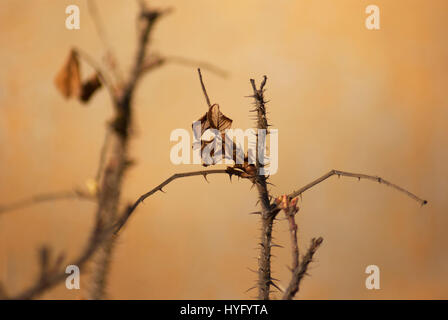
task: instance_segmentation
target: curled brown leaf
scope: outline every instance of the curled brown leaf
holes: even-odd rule
[[[81,80],[81,72],[79,56],[76,50],[72,49],[66,62],[62,68],[57,74],[55,78],[55,84],[60,93],[66,98],[77,97],[81,102],[85,103],[88,102],[95,92],[102,86],[100,78],[96,71],[91,77],[84,81]]]
[[[58,73],[55,78],[55,84],[58,89],[64,97],[69,98],[73,96],[79,96],[81,90],[81,86],[80,67],[78,55],[75,50],[71,50],[68,58],[66,62],[62,68]]]

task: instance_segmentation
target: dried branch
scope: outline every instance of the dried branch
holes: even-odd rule
[[[111,127],[111,154],[105,166],[102,182],[98,199],[97,218],[108,228],[113,228],[119,220],[118,208],[124,175],[129,166],[128,147],[132,121],[132,101],[136,86],[142,75],[142,69],[146,56],[147,48],[151,32],[155,23],[161,15],[168,11],[164,11],[153,9],[149,9],[142,1],[138,18],[139,25],[137,49],[136,56],[129,77],[120,89],[114,101],[115,112]],[[92,280],[90,284],[88,297],[91,299],[101,299],[105,297],[106,293],[106,280],[110,267],[111,257],[116,239],[116,235],[112,233],[108,238],[99,248],[93,257]]]
[[[424,200],[412,193],[403,188],[384,179],[380,177],[363,174],[353,173],[336,170],[332,170],[328,172],[328,173],[313,181],[301,188],[289,194],[290,199],[300,195],[304,192],[316,185],[324,181],[330,177],[334,175],[350,177],[358,178],[358,180],[365,179],[375,181],[385,185],[393,188],[405,194],[420,203],[422,206],[428,203],[428,201]]]
[[[65,268],[61,268],[64,259],[64,255],[59,255],[57,259],[52,263],[50,260],[50,250],[46,248],[40,250],[40,264],[41,266],[39,275],[36,280],[31,286],[18,294],[13,296],[7,295],[5,298],[13,300],[25,300],[32,299],[40,295],[47,290],[55,286],[66,279],[67,275],[65,272]],[[99,220],[97,222],[93,229],[88,242],[85,248],[78,257],[71,262],[70,265],[75,265],[82,269],[89,260],[100,245],[107,239],[107,235],[111,234],[112,230],[103,228]]]
[[[207,103],[208,107],[211,108],[211,106],[212,106],[208,95],[203,81],[201,70],[202,69],[198,68],[198,72],[201,85],[203,93]]]
[[[136,84],[141,76],[145,70],[144,62],[147,57],[147,46],[149,41],[150,33],[155,23],[161,16],[171,12],[171,9],[160,10],[152,9],[148,9],[146,5],[142,1],[140,6],[139,23],[140,21],[139,28],[138,43],[137,52],[133,67],[131,72],[131,76],[126,85],[125,94],[128,94],[134,90]]]
[[[306,273],[308,266],[311,261],[314,254],[317,249],[322,242],[322,238],[312,240],[312,244],[300,265],[299,261],[299,251],[297,235],[297,225],[295,221],[295,216],[299,210],[298,205],[297,207],[298,198],[291,199],[287,195],[283,195],[275,200],[275,205],[280,209],[284,211],[286,219],[289,224],[289,228],[291,244],[292,267],[291,268],[292,276],[288,286],[284,293],[283,298],[285,300],[291,300],[298,291],[300,286],[300,281]]]
[[[25,208],[36,204],[53,201],[71,199],[77,199],[84,200],[95,201],[95,198],[91,195],[82,191],[78,190],[74,190],[70,191],[64,191],[52,193],[48,193],[38,194],[33,196],[29,198],[22,199],[9,204],[4,205],[0,205],[0,214],[10,211]]]
[[[267,178],[263,175],[259,174],[262,167],[257,154],[256,169],[257,173],[255,177],[254,182],[257,188],[261,205],[262,211],[261,217],[262,221],[260,245],[260,254],[258,264],[258,298],[261,300],[269,300],[270,287],[273,283],[271,276],[271,256],[273,223],[278,211],[273,210],[270,201],[270,196],[267,187]],[[257,129],[263,129],[267,131],[268,125],[266,114],[264,95],[264,87],[268,78],[265,75],[259,89],[257,89],[254,78],[250,80],[253,90],[253,97],[255,100],[255,111],[257,114]],[[259,146],[258,135],[257,136],[257,146]]]
[[[158,191],[163,191],[162,188],[174,180],[185,177],[198,176],[203,176],[205,179],[208,174],[221,174],[238,175],[238,172],[226,169],[215,169],[181,173],[174,174],[156,187],[151,190],[140,197],[133,205],[128,207],[117,224],[110,227],[105,226],[102,219],[97,219],[96,223],[91,233],[90,238],[85,248],[78,257],[68,264],[76,265],[81,269],[105,243],[109,243],[111,238],[117,236],[119,232],[128,222],[131,215],[140,203]],[[40,257],[41,270],[37,278],[36,282],[27,289],[20,293],[14,296],[7,296],[5,292],[0,292],[5,298],[16,300],[31,299],[40,295],[45,291],[53,287],[66,279],[65,270],[60,270],[63,255],[59,255],[54,264],[50,264],[50,253],[49,249],[42,249]],[[2,287],[0,282],[0,289]]]
[[[128,143],[132,120],[132,97],[137,83],[145,71],[151,70],[167,61],[186,64],[190,61],[170,57],[163,59],[149,60],[147,57],[148,45],[154,24],[160,16],[170,11],[149,9],[143,1],[139,1],[140,5],[138,39],[136,55],[130,74],[126,82],[115,84],[109,76],[94,59],[80,49],[73,50],[95,70],[101,82],[108,88],[115,110],[114,117],[105,140],[100,156],[98,171],[96,177],[97,184],[101,179],[101,186],[97,198],[96,222],[91,232],[89,240],[77,258],[70,263],[82,268],[88,261],[94,261],[91,287],[89,289],[89,298],[99,299],[104,297],[107,272],[109,268],[113,246],[119,231],[126,223],[130,215],[141,202],[152,194],[151,192],[144,195],[121,216],[117,213],[124,174],[129,165],[128,150]],[[35,283],[22,292],[10,298],[17,299],[31,299],[53,287],[66,278],[65,270],[61,270],[62,259],[58,258],[54,264],[50,258],[49,249],[41,250],[41,270]],[[184,176],[203,175],[205,179],[208,174],[223,173],[240,176],[240,172],[231,169],[225,170],[212,170],[175,175],[160,185],[156,191],[173,180]],[[100,35],[106,47],[110,47],[97,11],[93,3],[90,3],[92,16]],[[39,197],[32,200],[34,202],[53,200],[55,197]],[[110,151],[110,155],[106,161],[106,146]],[[19,206],[27,205],[29,201],[26,201]],[[7,295],[2,290],[1,295]],[[66,197],[66,194],[57,196]],[[210,68],[210,65],[203,65]],[[219,71],[215,67],[215,72]],[[14,204],[14,208],[19,205]]]
[[[207,175],[216,174],[227,174],[231,177],[233,175],[240,176],[240,173],[237,171],[231,169],[233,168],[229,168],[225,169],[218,169],[195,171],[191,172],[179,173],[174,174],[170,177],[157,186],[141,196],[131,205],[127,207],[119,222],[115,225],[115,235],[121,230],[137,207],[140,204],[146,199],[152,195],[159,191],[163,193],[163,188],[171,182],[177,179],[186,177],[199,176],[203,176],[206,180]]]
[[[306,254],[302,259],[300,266],[292,270],[292,278],[288,287],[284,293],[283,298],[285,300],[291,300],[295,295],[298,291],[300,286],[300,282],[307,273],[308,266],[312,261],[314,255],[317,250],[323,241],[322,237],[316,238],[311,239],[311,244]]]
[[[295,216],[298,211],[297,202],[297,198],[293,198],[290,202],[288,197],[284,195],[284,196],[280,197],[276,200],[276,204],[280,206],[280,207],[284,212],[287,220],[289,224],[290,238],[291,242],[292,258],[292,265],[291,269],[294,270],[299,267],[299,252],[297,236],[297,231],[298,227],[295,221]]]

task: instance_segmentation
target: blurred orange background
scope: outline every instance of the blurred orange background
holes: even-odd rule
[[[443,0],[420,1],[414,0],[333,0],[151,1],[152,6],[173,7],[175,11],[159,21],[152,38],[151,51],[210,62],[230,72],[228,79],[203,71],[211,101],[219,103],[223,112],[234,120],[234,127],[246,129],[254,126],[249,116],[251,87],[248,78],[260,79],[266,73],[271,124],[279,130],[279,171],[271,178],[273,195],[289,193],[334,168],[382,176],[430,201],[425,207],[390,188],[372,182],[334,177],[302,195],[298,220],[302,253],[312,237],[323,236],[324,242],[297,297],[303,299],[448,299],[447,209],[448,165],[448,97],[446,93],[448,59],[448,3]],[[78,46],[100,61],[104,51],[84,0],[0,1],[0,205],[37,193],[69,190],[94,177],[107,121],[113,112],[106,89],[95,95],[87,106],[62,98],[53,85],[54,76],[64,63],[72,46]],[[248,181],[229,181],[228,176],[209,176],[209,185],[199,176],[175,181],[166,187],[167,194],[157,193],[140,206],[120,238],[113,259],[108,293],[112,299],[247,299],[255,297],[256,291],[244,292],[255,284],[256,275],[247,269],[257,269],[259,217],[247,214],[256,210],[257,194]],[[202,169],[200,165],[173,165],[170,161],[170,132],[177,128],[191,129],[191,123],[207,111],[195,68],[170,64],[147,75],[137,88],[131,156],[138,162],[127,174],[122,204],[137,198],[174,173]],[[47,203],[0,215],[0,280],[12,295],[29,285],[38,272],[37,250],[43,243],[74,258],[86,241],[94,218],[94,203],[69,200]],[[97,2],[111,42],[124,70],[128,70],[135,53],[137,1],[103,0]],[[273,272],[283,287],[288,283],[290,258],[287,222],[277,221],[274,233],[277,242],[286,248],[274,250]],[[88,269],[81,274],[81,290],[67,290],[63,284],[48,292],[41,298],[82,299],[89,284]],[[380,6],[381,30],[370,31],[365,28],[365,7],[371,3]],[[364,269],[373,263],[381,269],[381,290],[366,290]],[[81,9],[81,29],[72,31],[65,28],[65,8],[74,3]]]

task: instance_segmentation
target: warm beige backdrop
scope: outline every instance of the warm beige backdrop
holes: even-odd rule
[[[447,212],[448,158],[447,57],[448,3],[444,0],[419,1],[409,0],[326,0],[152,1],[154,5],[175,7],[175,12],[158,23],[152,47],[163,53],[210,61],[231,72],[228,80],[204,72],[210,96],[234,122],[235,127],[249,128],[252,124],[248,117],[250,87],[249,78],[267,75],[270,120],[279,131],[280,147],[279,172],[272,178],[274,195],[289,192],[333,168],[380,175],[430,200],[428,207],[420,208],[416,202],[393,190],[371,182],[335,177],[304,194],[298,219],[302,248],[314,236],[323,236],[324,242],[298,297],[307,299],[372,298],[448,298]],[[0,204],[36,193],[69,189],[81,185],[95,174],[105,123],[112,111],[106,91],[101,91],[86,108],[75,101],[65,101],[53,87],[53,77],[64,61],[71,46],[77,45],[100,60],[103,48],[95,32],[84,0],[1,0],[0,13]],[[176,181],[166,188],[167,194],[156,194],[138,209],[117,245],[109,286],[111,298],[163,299],[252,298],[256,292],[245,293],[257,277],[247,269],[256,267],[258,218],[247,213],[255,210],[256,194],[247,181],[229,183],[228,176],[212,176],[209,185],[200,177]],[[176,166],[169,162],[170,132],[176,128],[190,128],[191,121],[200,117],[206,109],[195,69],[171,64],[147,76],[140,84],[136,97],[135,133],[131,151],[138,164],[128,173],[123,200],[132,200],[175,172],[201,169],[200,165]],[[0,279],[12,294],[31,282],[37,271],[37,248],[45,243],[74,257],[88,237],[95,205],[77,201],[60,201],[0,215]],[[112,42],[125,69],[134,55],[136,3],[129,0],[97,1]],[[275,250],[274,275],[284,286],[289,278],[289,254],[286,222],[278,222],[274,236],[287,248]],[[365,7],[373,2],[381,8],[381,31],[369,31],[364,27]],[[364,269],[371,263],[381,267],[381,291],[366,291]],[[81,30],[65,30],[65,6],[76,3],[81,9]],[[82,299],[84,290],[68,292],[62,284],[43,298]],[[89,286],[87,275],[82,275],[81,288]]]

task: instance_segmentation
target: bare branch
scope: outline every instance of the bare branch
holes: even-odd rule
[[[282,208],[285,214],[286,219],[288,220],[289,226],[291,244],[292,258],[292,271],[299,267],[299,252],[297,236],[297,231],[298,227],[295,221],[295,216],[298,211],[297,202],[297,198],[293,198],[290,202],[286,195],[277,199],[283,201],[283,205]]]
[[[323,241],[322,237],[316,238],[311,239],[311,244],[305,256],[303,258],[300,267],[293,269],[293,273],[292,278],[288,287],[284,293],[283,298],[285,300],[291,300],[295,295],[298,291],[300,286],[300,282],[307,273],[308,266],[312,261],[314,255],[317,250]]]
[[[130,216],[140,203],[158,191],[162,191],[162,188],[174,180],[185,177],[198,176],[206,176],[210,174],[231,174],[238,175],[238,173],[231,170],[223,169],[215,169],[181,173],[174,174],[156,187],[151,190],[140,197],[133,205],[128,207],[125,213],[117,223],[111,227],[105,227],[102,219],[97,217],[96,225],[91,233],[90,239],[82,253],[71,264],[76,265],[81,269],[84,265],[103,244],[110,242],[111,237],[114,238],[127,222]],[[13,297],[8,296],[7,299],[31,299],[42,294],[45,291],[53,287],[66,278],[65,270],[58,270],[61,263],[59,258],[53,266],[50,265],[49,258],[49,250],[44,248],[41,252],[41,270],[36,282],[27,289]],[[3,291],[3,296],[6,294]]]
[[[38,194],[33,196],[29,198],[22,199],[12,203],[4,205],[0,205],[0,214],[10,211],[25,208],[36,204],[53,201],[71,199],[77,199],[84,200],[95,201],[95,198],[89,194],[86,193],[79,190],[74,190],[70,191],[64,191],[52,193],[48,193]]]
[[[52,263],[50,260],[50,250],[46,248],[40,250],[40,263],[41,267],[39,275],[34,283],[28,288],[16,295],[12,296],[6,296],[7,299],[16,300],[25,300],[32,299],[40,295],[47,290],[55,286],[66,279],[67,275],[64,268],[61,269],[64,255],[59,255],[57,259]],[[70,265],[75,265],[82,269],[102,243],[109,238],[113,230],[109,228],[104,228],[100,220],[98,220],[91,232],[90,238],[85,248],[78,257],[71,262]]]
[[[291,266],[292,276],[290,282],[284,293],[283,299],[291,300],[298,291],[300,287],[300,281],[306,273],[308,265],[311,261],[315,251],[322,241],[322,238],[312,240],[312,244],[300,265],[299,262],[299,251],[297,235],[297,225],[295,221],[295,216],[299,209],[297,206],[298,199],[296,198],[291,199],[287,195],[283,195],[275,200],[275,204],[284,211],[287,221],[288,219],[291,244],[292,268]]]
[[[168,11],[165,11],[147,8],[145,4],[141,2],[138,18],[138,38],[136,54],[128,79],[119,88],[114,104],[115,109],[114,118],[111,124],[112,133],[111,152],[110,156],[105,166],[100,191],[98,196],[97,219],[101,221],[107,228],[111,228],[116,225],[120,218],[118,211],[118,207],[124,174],[129,167],[128,148],[130,133],[132,125],[132,102],[136,86],[142,75],[142,67],[146,57],[151,32],[155,23],[161,15]],[[93,263],[92,274],[92,280],[89,289],[88,295],[90,299],[103,299],[106,295],[106,279],[109,271],[116,235],[111,233],[108,238],[100,247],[92,258]]]
[[[316,185],[324,181],[330,177],[334,175],[350,177],[358,178],[358,180],[365,179],[375,181],[385,185],[393,188],[405,194],[418,202],[423,206],[423,205],[427,204],[428,200],[424,200],[412,193],[403,188],[384,179],[380,177],[363,174],[353,173],[336,170],[332,170],[328,172],[328,173],[313,181],[301,188],[289,194],[290,199],[300,195],[304,192]]]
[[[211,103],[205,87],[202,76],[201,70],[202,69],[198,68],[198,72],[201,85],[208,107],[211,108]]]
[[[235,175],[240,176],[239,172],[231,169],[230,167],[226,169],[221,169],[205,170],[173,174],[173,175],[154,188],[148,192],[139,197],[135,203],[127,207],[119,222],[117,224],[115,228],[115,235],[119,232],[126,223],[139,204],[141,204],[144,200],[152,195],[158,191],[163,192],[163,188],[171,182],[177,179],[186,177],[197,176],[201,176],[205,177],[210,174],[222,174]]]
[[[153,9],[149,9],[143,1],[140,1],[140,6],[139,23],[140,21],[139,30],[137,52],[133,68],[132,69],[130,78],[126,85],[125,94],[132,92],[142,73],[145,71],[144,64],[146,58],[147,46],[150,38],[150,34],[155,23],[161,16],[171,12],[171,9],[161,10]]]
[[[91,231],[89,239],[81,252],[70,264],[76,265],[82,269],[88,261],[94,261],[93,280],[93,286],[89,290],[89,297],[99,299],[105,296],[104,286],[114,242],[119,232],[127,222],[130,216],[141,202],[177,178],[200,175],[205,178],[209,174],[224,173],[241,177],[241,172],[231,168],[220,170],[208,170],[176,174],[169,178],[154,189],[143,195],[133,205],[128,207],[123,215],[117,215],[117,211],[124,172],[128,166],[127,150],[131,118],[132,96],[136,85],[143,73],[164,63],[167,58],[151,60],[147,58],[147,49],[152,28],[160,16],[168,11],[149,9],[145,3],[141,0],[140,5],[138,42],[136,56],[129,77],[125,83],[115,84],[106,72],[87,54],[79,49],[74,49],[79,56],[85,60],[96,72],[101,81],[108,89],[116,111],[110,129],[111,146],[110,144],[111,157],[105,164],[105,154],[110,141],[108,132],[101,151],[96,181],[102,180],[101,190],[96,198],[98,205],[95,224]],[[4,290],[0,290],[0,296],[12,299],[31,299],[38,296],[66,279],[65,269],[61,267],[63,259],[62,254],[53,261],[50,250],[45,248],[40,251],[40,271],[36,281],[23,291],[13,296],[8,295]],[[11,209],[28,205],[32,203],[46,201],[75,196],[80,197],[82,193],[61,193],[34,197],[30,200],[22,201],[1,209]],[[107,39],[94,3],[89,3],[96,27],[105,45],[109,47]],[[168,58],[168,60],[182,64],[187,64],[191,61],[176,58]],[[211,68],[210,64],[205,66]]]

